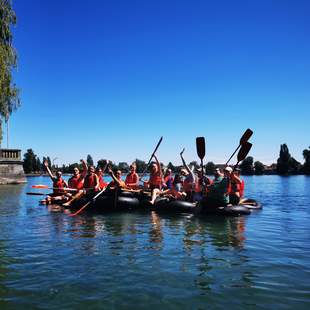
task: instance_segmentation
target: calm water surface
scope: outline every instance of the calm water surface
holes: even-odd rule
[[[257,309],[310,309],[310,178],[302,176],[283,178],[276,176],[264,176],[246,178],[246,196],[260,200],[264,206],[263,210],[249,216],[235,218],[213,217],[200,218],[188,215],[162,216],[155,213],[135,213],[100,215],[82,214],[76,217],[50,211],[37,203],[41,196],[27,196],[33,184],[51,184],[46,177],[28,178],[28,184],[21,186],[0,186],[0,309],[160,309]]]

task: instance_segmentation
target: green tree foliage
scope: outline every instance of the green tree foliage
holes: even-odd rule
[[[277,161],[277,171],[280,175],[284,175],[289,173],[289,163],[291,156],[289,152],[289,150],[286,144],[282,144],[280,147],[280,151],[278,160]]]
[[[215,164],[212,162],[208,162],[205,167],[206,173],[208,175],[213,175],[215,168]]]
[[[101,159],[97,161],[97,167],[99,168],[100,167],[102,169],[106,166],[107,160],[105,159]]]
[[[17,67],[17,59],[16,52],[12,44],[12,39],[11,26],[16,25],[16,17],[15,13],[12,8],[11,1],[9,0],[0,0],[0,145],[2,140],[2,126],[3,120],[8,121],[10,114],[20,105],[19,92],[16,86],[13,82],[12,74],[12,70]]]
[[[309,150],[307,149],[303,150],[303,156],[305,161],[303,167],[303,172],[308,175],[310,174],[310,147],[309,145]]]
[[[37,160],[36,156],[33,151],[32,149],[28,149],[26,153],[24,155],[23,166],[25,173],[30,173],[38,171],[37,168]]]
[[[254,171],[255,175],[263,175],[265,170],[264,164],[259,161],[255,161],[254,164]]]
[[[118,166],[118,170],[120,170],[125,173],[129,172],[129,165],[125,162],[119,162]]]
[[[173,162],[169,162],[167,166],[167,169],[172,169],[170,170],[174,173],[176,173],[178,169],[179,168],[175,166],[171,163]]]
[[[50,157],[48,155],[46,159],[47,161],[50,168],[52,166]]]
[[[147,164],[143,161],[139,159],[136,159],[137,172],[140,173],[142,173],[147,166]]]
[[[194,169],[200,168],[200,163],[199,165],[197,161],[191,161],[189,164],[190,167],[194,167]]]
[[[302,166],[301,163],[298,162],[295,158],[291,157],[289,160],[289,173],[292,174],[299,174],[301,171]]]
[[[88,154],[87,157],[86,161],[88,166],[94,166],[94,164],[92,156]]]
[[[241,170],[242,174],[247,175],[253,175],[254,171],[253,163],[254,161],[253,157],[249,156],[245,158],[240,165]]]

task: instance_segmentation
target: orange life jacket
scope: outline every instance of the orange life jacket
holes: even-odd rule
[[[128,187],[133,188],[137,188],[137,185],[129,185],[132,184],[137,184],[139,179],[139,178],[136,172],[127,174],[125,181],[125,183]]]
[[[54,194],[64,194],[64,190],[63,190],[65,186],[64,180],[61,178],[59,179],[57,179],[53,181],[53,185],[54,191],[53,189]]]
[[[162,185],[162,177],[158,171],[157,173],[153,174],[151,174],[149,180],[149,184],[151,188],[157,188],[161,189]]]
[[[77,189],[82,189],[83,187],[83,178],[81,178],[81,175],[77,175],[79,176],[73,176],[68,180],[68,184],[70,188]]]
[[[90,174],[86,175],[86,176],[84,180],[84,188],[87,189],[94,189],[97,183],[96,181],[97,179],[97,175],[95,174]]]

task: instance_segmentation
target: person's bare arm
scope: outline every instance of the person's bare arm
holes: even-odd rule
[[[188,173],[192,174],[192,172],[188,165],[186,163],[183,157],[183,154],[185,150],[184,148],[180,154],[184,168],[186,169]]]
[[[160,176],[163,176],[163,174],[160,163],[158,159],[154,153],[154,157],[158,168],[158,170],[160,174]]]
[[[44,165],[46,168],[46,170],[51,179],[54,181],[55,177],[52,173],[48,165],[48,162],[46,161],[44,161]]]
[[[113,180],[117,185],[121,187],[122,184],[121,183],[116,177],[114,174],[112,169],[110,168],[112,167],[108,167],[108,172],[110,176],[111,176]]]

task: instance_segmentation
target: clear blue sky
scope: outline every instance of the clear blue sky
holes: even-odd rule
[[[302,161],[302,150],[310,145],[309,133],[310,99],[310,1],[261,0],[257,1],[142,1],[22,0],[14,0],[13,5],[18,17],[18,24],[14,31],[14,42],[19,55],[19,66],[14,78],[21,89],[22,107],[12,115],[10,122],[10,147],[32,148],[39,156],[48,155],[59,164],[77,161],[90,153],[95,160],[109,158],[117,162],[139,158],[147,161],[160,136],[165,137],[158,153],[160,160],[164,162],[180,163],[178,154],[182,148],[186,148],[185,158],[196,161],[195,136],[206,136],[206,161],[224,162],[233,151],[246,128],[251,128],[255,132],[252,138],[253,148],[250,154],[257,160],[267,163],[276,161],[281,143],[287,143],[291,153],[296,159]]]

